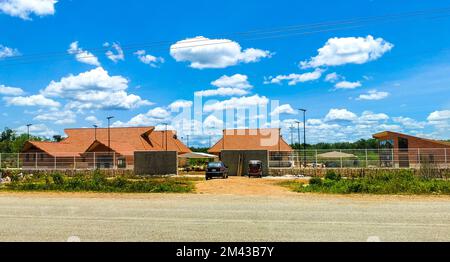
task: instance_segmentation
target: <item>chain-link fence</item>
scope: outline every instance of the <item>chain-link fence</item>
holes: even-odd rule
[[[66,170],[71,169],[75,170],[96,169],[134,169],[134,155],[121,155],[114,152],[93,152],[74,156],[73,155],[57,154],[57,156],[53,156],[45,153],[0,153],[0,169],[12,169],[35,170]]]
[[[302,168],[306,167],[313,168],[419,168],[424,165],[433,165],[439,168],[450,168],[450,149],[442,148],[433,149],[429,148],[420,148],[415,149],[335,149],[301,150],[290,152],[269,152],[269,166],[272,168]]]

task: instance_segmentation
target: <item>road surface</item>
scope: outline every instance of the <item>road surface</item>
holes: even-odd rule
[[[0,193],[0,241],[180,241],[368,241],[450,241],[450,197],[364,196],[336,196],[289,194],[264,195],[216,194],[150,194],[144,195],[92,194]]]

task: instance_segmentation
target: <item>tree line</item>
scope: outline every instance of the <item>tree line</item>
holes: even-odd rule
[[[20,153],[22,150],[27,140],[36,141],[61,141],[61,136],[54,136],[52,140],[37,136],[30,135],[29,139],[27,134],[19,134],[15,131],[7,127],[0,133],[0,153]]]

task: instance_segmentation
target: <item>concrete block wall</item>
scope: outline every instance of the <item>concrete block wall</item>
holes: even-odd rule
[[[178,155],[176,151],[144,151],[140,152],[134,152],[134,171],[136,175],[176,175],[178,171]]]

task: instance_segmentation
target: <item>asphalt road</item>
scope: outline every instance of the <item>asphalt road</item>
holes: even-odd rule
[[[191,194],[181,195],[156,194],[148,195],[94,195],[0,194],[0,241],[65,241],[69,240],[94,241],[365,241],[369,240],[394,241],[450,241],[450,198],[438,198],[410,199],[403,197],[337,197],[306,195],[275,197]]]

